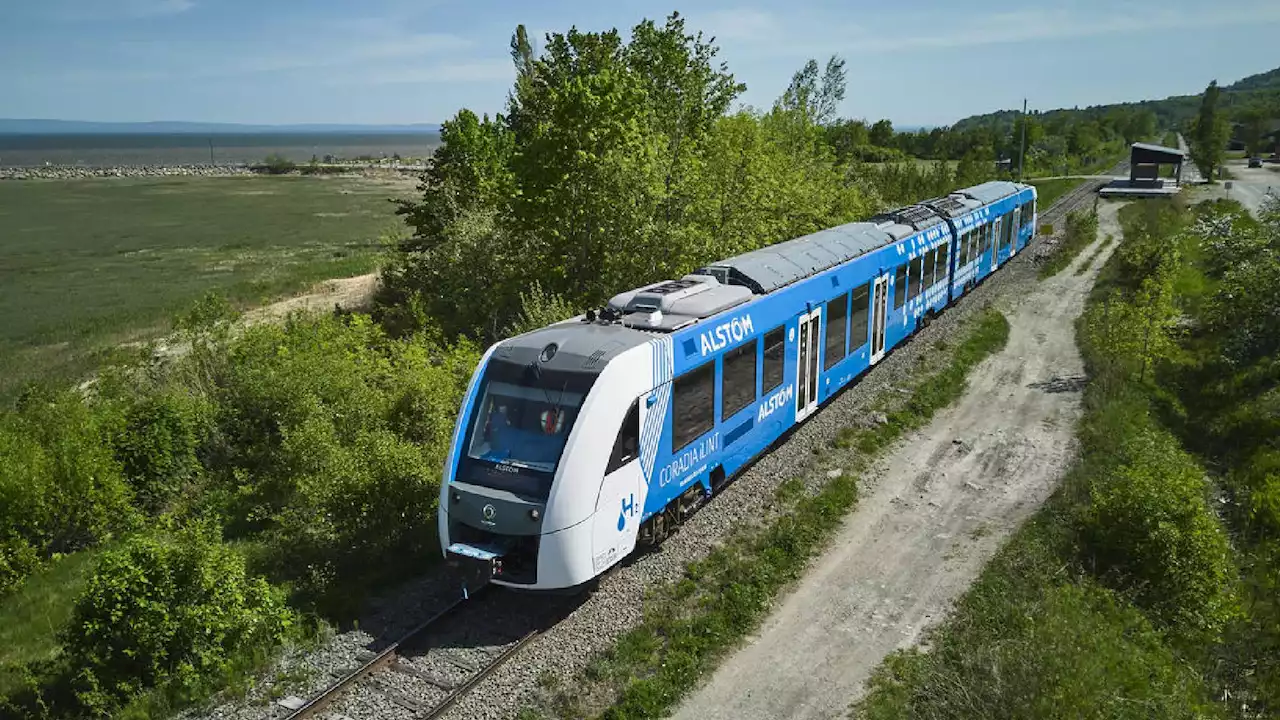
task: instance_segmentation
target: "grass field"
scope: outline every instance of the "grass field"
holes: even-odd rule
[[[1071,190],[1085,182],[1079,179],[1056,179],[1042,180],[1030,179],[1026,181],[1037,188],[1037,209],[1042,213],[1052,206],[1054,202]]]
[[[381,236],[403,227],[387,199],[413,194],[413,181],[336,177],[255,177],[195,178],[191,177],[65,181],[14,181],[0,183],[0,348],[0,401],[8,401],[28,381],[39,379],[71,380],[92,370],[99,352],[123,342],[148,338],[166,332],[171,317],[210,290],[219,291],[238,304],[255,304],[297,291],[323,279],[363,273],[374,268]]]

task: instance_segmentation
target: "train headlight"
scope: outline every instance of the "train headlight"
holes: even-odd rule
[[[538,520],[540,516],[540,511],[536,508],[534,508],[529,511],[529,515],[532,520]]]
[[[451,495],[453,502],[459,502],[461,499],[460,493],[455,492]]]

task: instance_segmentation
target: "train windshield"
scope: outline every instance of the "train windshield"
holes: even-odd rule
[[[546,369],[496,358],[490,361],[473,407],[456,476],[459,481],[490,488],[504,490],[532,499],[547,499],[556,470],[584,400],[598,376],[594,373]]]
[[[490,381],[475,414],[468,452],[470,458],[547,473],[554,472],[584,397],[578,393],[541,387],[527,387],[499,381]]]

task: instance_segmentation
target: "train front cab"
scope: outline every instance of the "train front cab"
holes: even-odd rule
[[[448,562],[462,569],[467,592],[487,582],[529,590],[563,590],[582,585],[628,552],[634,541],[638,516],[644,500],[644,484],[637,459],[642,405],[636,398],[652,383],[648,366],[642,367],[638,349],[588,372],[574,372],[494,357],[482,364],[455,433],[455,446],[442,487],[438,522],[441,544]]]

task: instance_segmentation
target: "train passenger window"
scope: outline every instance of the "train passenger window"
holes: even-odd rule
[[[949,243],[945,243],[938,248],[937,277],[938,281],[944,281],[948,276],[950,271],[949,260],[949,251],[950,247]]]
[[[925,258],[923,269],[924,287],[931,287],[936,280],[936,266],[938,251],[936,247],[928,252]]]
[[[762,367],[763,393],[768,393],[782,384],[784,377],[785,339],[785,327],[780,326],[766,333],[764,340],[764,347]]]
[[[894,309],[901,309],[905,303],[907,297],[908,285],[907,265],[902,265],[896,269],[894,284]]]
[[[672,451],[677,452],[710,430],[715,424],[714,412],[715,364],[713,360],[675,379],[673,386],[673,422]]]
[[[639,401],[633,403],[624,420],[612,450],[605,474],[610,474],[638,457],[639,439]]]
[[[1002,229],[1001,247],[1010,247],[1012,244],[1013,213],[1011,212],[1006,214]]]
[[[971,232],[966,232],[961,235],[959,244],[957,268],[963,267],[969,261],[969,244],[971,237]]]
[[[851,352],[865,344],[868,338],[869,302],[870,284],[857,287],[852,294],[852,306],[850,316],[850,333],[849,346]]]
[[[758,341],[754,339],[748,343],[725,354],[723,358],[721,398],[722,396],[722,419],[727,419],[755,401],[756,397],[756,362]]]
[[[829,369],[844,358],[846,354],[846,345],[849,294],[843,294],[826,303],[826,340],[824,348],[824,369]]]
[[[919,295],[922,289],[922,268],[923,256],[918,256],[910,263],[910,277],[914,280],[910,286],[910,292],[907,299],[913,299]]]

